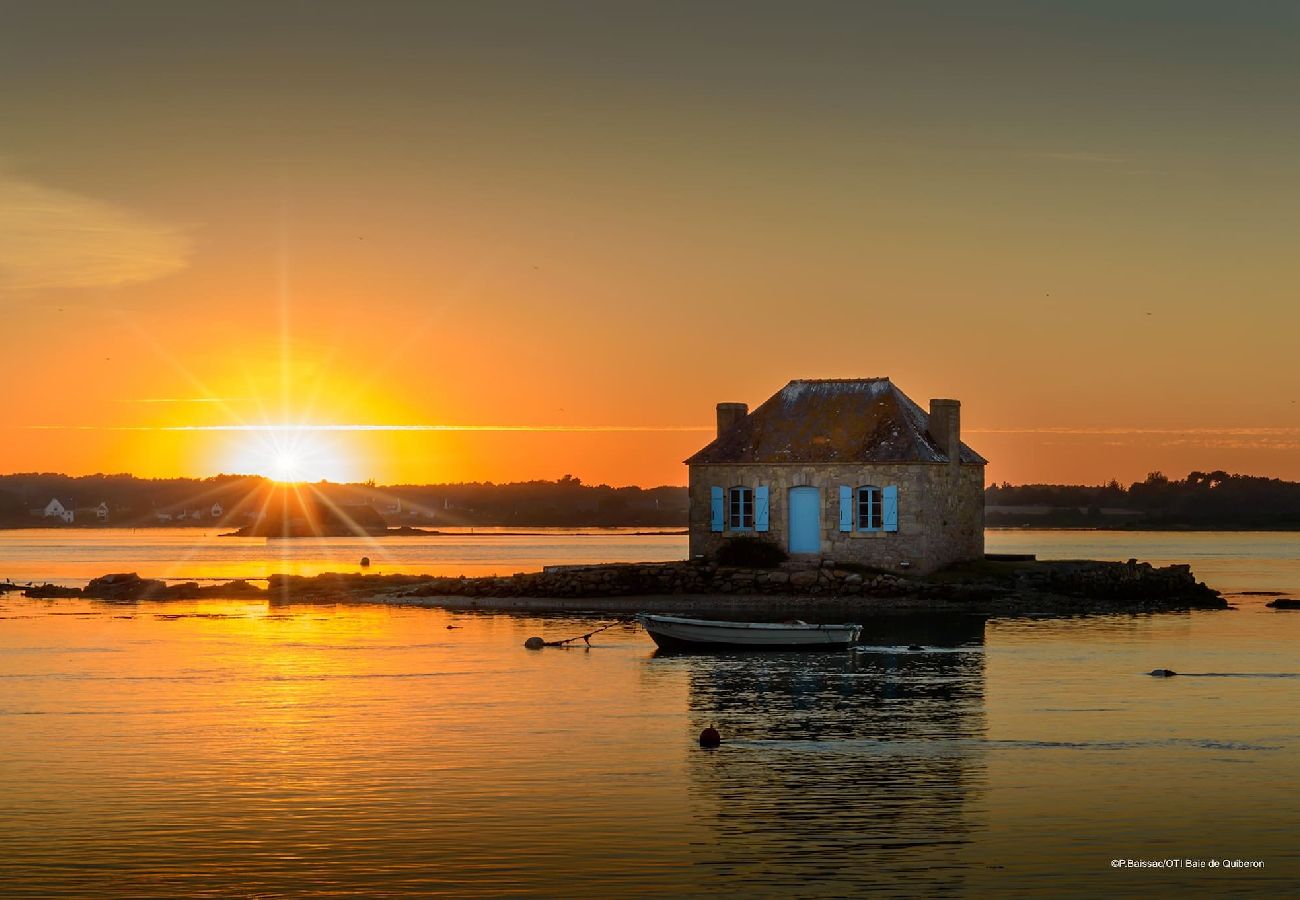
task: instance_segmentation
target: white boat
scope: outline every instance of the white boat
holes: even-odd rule
[[[789,650],[796,649],[821,650],[844,649],[858,642],[862,628],[856,624],[832,624],[820,625],[801,622],[775,623],[739,622],[693,619],[642,613],[636,617],[658,646],[666,650],[751,649]]]

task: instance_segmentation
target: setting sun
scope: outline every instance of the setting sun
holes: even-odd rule
[[[324,433],[302,426],[260,428],[239,433],[224,462],[223,469],[237,473],[262,475],[282,483],[296,483],[326,480],[341,482],[355,480],[356,475],[346,453]]]
[[[266,474],[275,480],[281,482],[297,482],[307,480],[306,467],[302,459],[292,452],[286,450],[277,452],[271,462]]]

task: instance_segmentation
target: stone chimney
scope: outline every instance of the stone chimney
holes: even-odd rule
[[[929,434],[941,452],[948,456],[952,464],[959,464],[961,439],[960,428],[960,402],[952,399],[930,399],[930,413]]]
[[[733,402],[717,403],[716,411],[717,419],[717,437],[720,437],[748,415],[748,404]]]

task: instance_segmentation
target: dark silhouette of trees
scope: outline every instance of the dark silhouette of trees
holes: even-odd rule
[[[316,483],[299,489],[341,507],[370,506],[391,525],[436,528],[440,526],[608,526],[685,527],[687,507],[686,487],[666,486],[648,488],[585,484],[578,478],[568,474],[559,480],[495,484],[490,482],[423,485],[376,485],[373,481],[353,484]],[[274,483],[257,476],[220,475],[204,479],[141,479],[126,475],[95,475],[75,477],[54,473],[24,473],[0,476],[0,527],[53,526],[57,523],[32,515],[54,497],[82,508],[106,503],[110,511],[108,525],[138,527],[161,525],[244,526],[258,511],[268,509],[279,489]],[[214,521],[210,514],[213,503],[222,506],[222,519]],[[99,524],[80,517],[76,525]],[[188,515],[198,510],[205,514],[197,520]]]
[[[1029,525],[1087,524],[1104,526],[1236,529],[1265,528],[1300,529],[1300,484],[1267,477],[1236,475],[1218,470],[1210,472],[1193,471],[1181,480],[1171,479],[1158,470],[1125,489],[1114,480],[1103,486],[1039,485],[1012,486],[1005,483],[987,488],[988,524]],[[1000,513],[998,507],[1014,510]]]
[[[986,489],[986,521],[989,525],[1235,529],[1263,528],[1300,529],[1300,483],[1217,471],[1193,471],[1182,479],[1172,479],[1158,471],[1125,488],[1115,480],[1095,486],[1051,484],[991,485]],[[558,480],[505,483],[479,482],[419,485],[338,484],[323,482],[302,488],[340,507],[369,506],[391,526],[434,528],[442,526],[686,527],[687,490],[676,485],[647,488],[586,484],[570,474]],[[220,475],[202,479],[141,479],[118,473],[75,477],[54,473],[24,473],[0,476],[0,528],[57,524],[33,515],[54,497],[84,509],[105,502],[110,510],[109,525],[135,527],[161,525],[244,526],[279,488],[260,476]],[[214,522],[209,513],[214,503],[223,507],[223,518]],[[205,511],[203,518],[178,520],[181,512]],[[79,515],[76,526],[101,524]]]

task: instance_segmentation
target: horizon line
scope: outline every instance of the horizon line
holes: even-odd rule
[[[5,428],[26,430],[169,432],[448,432],[640,432],[689,433],[714,431],[715,425],[666,424],[662,425],[634,424],[534,424],[502,423],[477,424],[385,423],[238,423],[203,425],[100,425],[65,423],[20,424],[4,423]],[[1112,435],[1238,435],[1281,436],[1300,435],[1300,426],[1224,426],[1154,427],[1105,425],[1101,426],[987,426],[962,429],[966,435],[989,434]]]
[[[44,430],[200,432],[445,432],[471,431],[507,432],[693,432],[714,430],[712,425],[618,425],[596,424],[591,425],[527,424],[409,424],[343,423],[321,424],[302,423],[298,424],[236,424],[168,426],[124,425],[38,424],[10,425],[6,427],[28,430]]]

